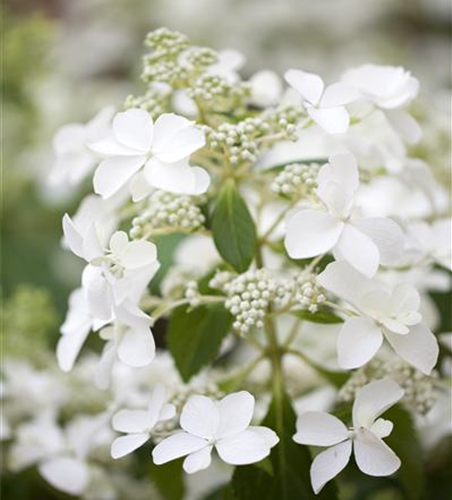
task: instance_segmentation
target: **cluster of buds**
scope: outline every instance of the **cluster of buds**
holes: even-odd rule
[[[213,74],[205,73],[195,80],[191,86],[187,91],[187,95],[196,101],[202,107],[212,107],[212,102],[214,102],[216,112],[221,112],[236,111],[243,108],[245,100],[250,94],[250,89],[248,84],[243,82],[234,82],[224,76]]]
[[[301,164],[303,163],[293,163],[288,165],[276,176],[271,185],[271,190],[275,193],[281,196],[292,199],[296,199],[312,197],[317,186],[317,177],[321,166],[317,163]]]
[[[196,307],[200,305],[200,294],[197,282],[192,280],[193,281],[188,281],[186,284],[185,293],[185,297],[188,301],[190,307]]]
[[[171,228],[180,232],[193,232],[204,226],[205,218],[200,209],[194,202],[193,198],[189,196],[182,196],[158,190],[155,190],[149,197],[147,201],[147,208],[137,217],[132,220],[132,227],[130,231],[130,237],[136,239],[141,238],[145,235],[159,229],[167,228]]]
[[[145,61],[152,62],[160,59],[169,58],[176,58],[185,50],[189,47],[189,41],[187,36],[178,32],[169,30],[168,28],[162,27],[147,34],[144,44],[151,52],[145,56]]]
[[[126,100],[124,105],[126,109],[135,108],[140,108],[146,110],[151,115],[154,120],[160,116],[160,115],[169,111],[171,107],[171,99],[172,95],[171,88],[163,84],[150,84],[144,95],[136,97],[132,95],[129,95]]]
[[[372,381],[384,378],[390,378],[399,384],[404,390],[404,396],[402,400],[403,405],[409,410],[422,415],[427,414],[432,407],[436,400],[434,385],[438,376],[437,372],[433,372],[430,376],[427,376],[404,361],[397,359],[390,359],[388,360],[377,358],[371,361],[365,366],[355,371],[341,389],[339,393],[339,401],[349,402],[353,401],[362,387]]]
[[[313,313],[317,312],[320,305],[326,301],[326,297],[323,292],[322,288],[317,285],[314,273],[307,275],[302,273],[295,277],[293,291],[293,301],[296,305]]]
[[[224,123],[219,126],[216,130],[208,128],[206,128],[206,133],[207,147],[213,150],[217,150],[226,156],[231,164],[235,165],[241,162],[253,162],[257,160],[259,149],[259,139],[272,132],[271,128],[263,119],[256,117],[254,118],[248,118],[236,124]]]
[[[299,123],[305,116],[304,112],[300,107],[288,106],[281,106],[276,108],[267,110],[262,113],[262,117],[268,124],[273,134],[277,134],[280,140],[286,139],[295,141],[298,139],[297,130]]]
[[[224,290],[228,297],[225,302],[225,306],[231,313],[234,317],[233,328],[243,335],[249,332],[252,327],[261,328],[264,326],[264,318],[272,301],[277,297],[278,285],[269,275],[265,269],[258,269],[256,270],[250,270],[245,273],[238,276],[224,285]]]

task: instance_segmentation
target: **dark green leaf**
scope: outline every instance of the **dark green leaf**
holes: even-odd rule
[[[182,460],[176,460],[163,465],[158,466],[150,462],[150,475],[153,482],[159,491],[164,500],[182,500],[184,496],[184,489],[182,465]]]
[[[218,251],[225,261],[229,263],[237,272],[241,273],[247,270],[254,256],[257,239],[255,225],[245,202],[238,191],[233,181],[227,181],[219,193],[219,198],[212,217],[212,228],[214,241]]]
[[[331,483],[325,487],[319,495],[315,495],[311,487],[310,476],[311,456],[308,448],[295,443],[292,438],[295,432],[295,425],[296,417],[288,397],[284,394],[281,399],[274,397],[263,425],[270,427],[276,431],[280,439],[279,443],[272,451],[270,458],[272,464],[273,476],[267,473],[264,468],[254,465],[237,467],[233,476],[232,488],[235,496],[238,500],[333,500],[337,499],[336,487]]]
[[[386,444],[395,452],[400,459],[402,464],[396,475],[396,479],[398,480],[404,491],[405,495],[408,500],[417,500],[423,498],[425,482],[423,462],[422,461],[423,453],[412,416],[408,411],[398,405],[396,405],[384,414],[384,418],[393,422],[394,428],[391,434],[385,440]]]
[[[170,318],[168,336],[168,347],[175,361],[180,374],[184,381],[188,381],[192,376],[199,372],[201,368],[215,359],[223,339],[229,332],[232,320],[232,316],[221,306],[202,306],[192,310],[184,306],[176,309]]]
[[[341,318],[328,309],[322,309],[314,313],[312,313],[307,310],[297,310],[291,311],[291,313],[301,319],[309,322],[325,324],[335,324],[342,323],[345,321]]]
[[[160,285],[168,270],[173,263],[174,252],[179,244],[185,237],[185,235],[177,233],[167,235],[158,237],[155,241],[160,263],[160,268],[152,280],[150,286],[150,290],[152,294],[158,294],[160,289]]]

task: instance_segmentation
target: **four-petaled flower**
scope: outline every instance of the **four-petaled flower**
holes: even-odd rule
[[[420,298],[415,288],[409,284],[398,285],[393,288],[379,281],[365,277],[346,262],[335,262],[328,265],[324,271],[317,277],[318,284],[353,306],[362,315],[346,319],[340,331],[337,342],[338,360],[340,366],[346,369],[353,369],[364,365],[378,352],[385,338],[400,357],[427,375],[430,374],[438,359],[438,344],[436,338],[426,325],[421,322],[422,318],[419,312]]]
[[[316,446],[331,446],[316,456],[311,466],[311,481],[314,492],[319,493],[326,483],[332,479],[344,469],[348,463],[353,449],[356,462],[359,468],[363,473],[373,476],[389,476],[398,470],[401,464],[400,460],[394,452],[381,440],[391,434],[394,423],[378,417],[401,399],[405,393],[396,382],[389,380],[379,380],[370,383],[362,388],[353,404],[353,426],[350,430],[336,417],[324,412],[308,412],[299,416],[297,420],[297,432],[293,437],[294,441],[300,444]]]
[[[337,134],[346,132],[349,126],[349,115],[344,105],[354,102],[359,96],[357,92],[347,84],[340,82],[325,87],[324,83],[320,76],[299,70],[291,69],[284,74],[285,79],[301,96],[303,100],[303,105],[311,119],[324,130],[330,134]]]
[[[120,458],[136,450],[149,440],[151,436],[151,432],[159,422],[165,421],[173,418],[176,414],[176,409],[174,405],[166,403],[167,399],[165,389],[162,384],[158,384],[153,390],[147,410],[136,410],[124,409],[115,414],[112,420],[112,425],[115,430],[119,432],[126,433],[127,435],[116,438],[112,444],[111,449],[111,454],[114,459]]]
[[[403,233],[397,224],[390,219],[378,217],[359,218],[353,211],[354,196],[359,186],[358,166],[352,153],[338,153],[331,156],[328,163],[322,167],[318,175],[318,183],[317,194],[325,206],[327,211],[308,209],[300,209],[288,217],[285,245],[290,257],[300,259],[317,256],[332,250],[336,260],[345,260],[361,272],[370,277],[375,274],[380,264],[394,264],[401,258],[404,241]]]
[[[278,443],[279,439],[275,433],[270,428],[259,426],[249,426],[254,412],[254,397],[246,391],[229,394],[217,403],[207,397],[198,395],[192,396],[185,405],[181,413],[180,424],[183,430],[165,439],[154,448],[152,455],[155,464],[162,464],[181,457],[186,456],[183,465],[184,470],[188,473],[194,473],[210,466],[213,447],[217,450],[219,456],[223,461],[232,465],[244,465],[260,461],[269,455],[270,449]]]
[[[151,187],[182,194],[200,194],[206,191],[210,182],[209,176],[205,170],[199,167],[191,167],[188,162],[190,155],[205,145],[204,133],[186,118],[173,114],[162,114],[154,124],[150,115],[143,109],[130,109],[115,115],[109,137],[103,140],[89,145],[92,150],[106,157],[96,169],[93,182],[95,192],[105,198],[112,196],[124,186],[129,185],[135,200],[143,197]],[[136,175],[142,169],[140,174]]]

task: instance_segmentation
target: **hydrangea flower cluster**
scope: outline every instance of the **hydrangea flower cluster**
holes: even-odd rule
[[[56,411],[33,422],[19,420],[20,438],[14,447],[15,464],[35,463],[41,475],[57,489],[86,496],[98,465],[91,455],[97,437],[116,460],[151,442],[153,464],[157,466],[183,457],[183,470],[190,475],[223,461],[238,500],[251,490],[257,499],[272,491],[277,499],[290,490],[299,499],[311,488],[281,469],[303,447],[302,477],[310,477],[314,495],[346,467],[353,452],[359,471],[372,476],[392,476],[404,465],[397,411],[428,414],[444,378],[436,334],[441,333],[426,309],[436,309],[427,292],[440,285],[450,286],[450,200],[425,163],[421,167],[407,145],[420,140],[420,126],[408,112],[420,84],[409,72],[399,67],[366,65],[347,71],[328,87],[317,74],[290,68],[282,78],[274,74],[256,74],[246,81],[239,74],[245,59],[234,51],[220,52],[192,45],[186,36],[161,28],[147,36],[143,75],[144,95],[127,98],[125,109],[58,132],[55,142],[56,166],[52,175],[71,185],[91,176],[94,194],[87,195],[74,215],[63,216],[64,245],[85,263],[78,289],[72,292],[57,348],[57,359],[61,370],[75,373],[85,358],[91,359],[94,384],[106,394],[102,413],[59,427]],[[307,392],[332,384],[333,397],[317,409],[336,411],[338,403],[347,403],[351,426],[325,411],[301,411]],[[312,158],[306,148],[305,133],[326,144],[319,157]],[[26,458],[41,432],[49,436],[45,450]],[[290,394],[302,395],[300,401],[288,395],[288,378],[299,385]],[[398,405],[393,422],[380,417],[394,405]],[[328,447],[312,460],[308,446]],[[96,331],[104,347],[86,341]],[[289,373],[293,356],[303,372]],[[391,361],[381,367],[374,360],[387,355]],[[388,137],[403,145],[399,149],[388,146]],[[73,425],[84,439],[72,441]],[[394,436],[394,450],[383,441]],[[369,156],[379,165],[369,167]]]

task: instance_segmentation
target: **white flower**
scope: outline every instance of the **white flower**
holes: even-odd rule
[[[147,410],[136,410],[124,409],[115,414],[112,421],[112,426],[116,431],[125,433],[128,435],[116,438],[112,444],[111,449],[111,456],[115,459],[120,458],[134,451],[140,447],[150,439],[151,432],[158,423],[164,421],[171,419],[175,416],[176,412],[175,406],[171,404],[166,404],[166,394],[163,384],[158,384],[155,388],[151,396],[148,408]]]
[[[419,221],[413,222],[408,226],[407,237],[410,246],[409,250],[417,254],[420,259],[426,258],[452,271],[452,219],[448,218],[439,219],[430,224],[424,221]]]
[[[430,374],[437,361],[438,355],[438,343],[431,331],[421,322],[422,318],[419,312],[420,296],[412,285],[398,285],[392,288],[378,281],[367,278],[345,262],[336,262],[329,265],[317,278],[318,283],[327,290],[351,304],[363,316],[347,318],[340,331],[337,342],[338,360],[341,367],[348,369],[356,368],[364,365],[378,352],[385,338],[399,356],[425,374]]]
[[[404,240],[402,231],[396,223],[389,219],[377,217],[359,218],[353,215],[354,196],[359,186],[359,175],[356,161],[351,153],[339,153],[331,156],[328,163],[322,167],[319,173],[317,194],[326,207],[327,212],[309,209],[296,210],[288,219],[285,245],[290,257],[298,259],[313,257],[332,250],[335,260],[345,260],[361,272],[369,277],[375,274],[380,264],[388,265],[396,263],[401,257]]]
[[[351,69],[344,73],[341,79],[342,82],[355,89],[365,99],[377,106],[384,109],[393,109],[405,106],[417,95],[419,88],[419,83],[417,79],[411,76],[410,72],[401,67],[373,65],[371,64],[366,64],[359,67]]]
[[[117,359],[128,366],[137,368],[149,365],[153,360],[155,356],[155,343],[151,329],[151,318],[137,307],[129,302],[125,302],[118,307],[114,307],[115,319],[113,324],[104,328],[100,331],[100,337],[107,341],[102,352],[95,375],[96,384],[101,390],[110,387],[112,369],[114,364]]]
[[[108,139],[90,144],[92,150],[106,157],[97,168],[94,177],[94,190],[104,198],[108,198],[130,183],[135,174],[143,168],[143,171],[132,187],[135,191],[143,184],[164,190],[182,194],[199,194],[205,192],[209,185],[210,179],[206,171],[199,167],[190,167],[188,160],[191,154],[205,145],[204,133],[190,121],[183,117],[173,114],[162,114],[154,124],[150,115],[143,109],[130,109],[116,115]]]
[[[346,84],[339,82],[331,85],[325,88],[324,83],[320,76],[299,70],[291,69],[285,73],[284,77],[289,84],[302,96],[303,104],[312,120],[328,133],[333,134],[344,133],[348,129],[349,123],[349,114],[344,106],[353,102],[359,97],[355,90]]]
[[[332,479],[344,469],[348,463],[353,449],[356,462],[362,472],[371,476],[389,476],[398,470],[401,464],[400,459],[381,439],[391,435],[394,423],[378,417],[396,403],[403,397],[404,391],[394,382],[390,380],[380,380],[371,383],[362,388],[353,404],[353,426],[350,430],[335,416],[322,412],[308,412],[299,416],[297,422],[297,432],[293,437],[294,441],[300,444],[318,446],[331,446],[327,450],[316,456],[312,464],[310,473],[312,486],[315,493],[319,493],[326,483]]]
[[[108,131],[108,126],[114,113],[114,109],[111,106],[103,109],[86,124],[74,123],[65,125],[58,130],[55,135],[53,141],[53,147],[56,158],[49,178],[50,184],[59,185],[67,183],[72,186],[76,186],[82,182],[92,170],[95,164],[96,157],[87,147],[87,143],[100,140]]]
[[[107,442],[110,438],[110,433],[106,425],[108,421],[106,413],[94,416],[79,416],[68,424],[65,429],[60,428],[52,415],[44,414],[37,418],[20,426],[18,430],[17,439],[10,450],[9,463],[12,470],[20,470],[36,463],[39,473],[55,488],[75,496],[79,496],[85,492],[90,482],[91,474],[88,457],[92,449]]]
[[[64,322],[60,328],[61,337],[58,342],[56,353],[57,359],[60,369],[66,372],[71,371],[78,355],[91,330],[96,331],[107,323],[107,321],[94,318],[90,312],[84,288],[78,288],[72,292],[69,298],[69,308]]]
[[[111,236],[108,250],[103,249],[98,235],[100,231],[96,225],[92,224],[82,233],[67,214],[63,217],[63,228],[66,242],[73,253],[89,262],[82,275],[82,285],[86,291],[91,313],[95,318],[107,320],[112,316],[112,307],[129,299],[136,304],[148,283],[158,269],[157,252],[156,247],[153,243],[143,240],[129,241],[127,234],[123,231],[117,231]]]
[[[233,83],[240,81],[240,76],[238,72],[245,64],[246,60],[245,56],[241,53],[235,50],[230,49],[218,52],[218,61],[207,68],[206,74],[217,75],[222,77]]]
[[[270,449],[278,443],[279,439],[271,429],[259,426],[250,426],[255,404],[254,397],[246,391],[242,391],[227,396],[217,403],[207,397],[197,395],[191,397],[185,405],[181,413],[180,424],[183,430],[165,439],[154,448],[152,455],[155,464],[159,465],[181,457],[186,456],[183,465],[184,470],[190,474],[209,467],[211,460],[211,453],[214,447],[223,461],[233,465],[244,465],[260,461],[269,455]]]

